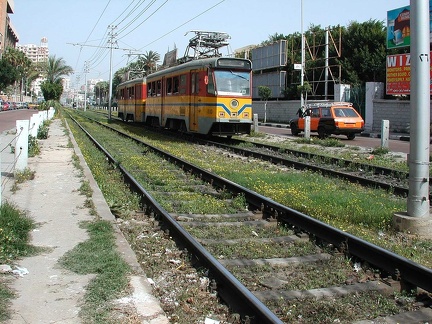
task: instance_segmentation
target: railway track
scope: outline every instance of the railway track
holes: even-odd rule
[[[416,316],[419,320],[431,318],[428,295],[432,288],[432,274],[431,270],[340,230],[334,228],[208,171],[154,147],[146,145],[136,138],[132,139],[125,133],[121,134],[122,139],[119,144],[112,140],[115,136],[112,129],[101,131],[100,126],[85,122],[88,136],[107,154],[108,159],[122,171],[132,187],[142,195],[143,207],[146,214],[160,220],[165,228],[187,248],[188,260],[208,269],[209,289],[213,291],[240,316],[242,322],[258,323],[307,322],[351,322],[362,319],[372,319],[387,314],[402,313],[393,319],[402,322],[409,316]],[[216,206],[205,213],[193,210],[185,202],[190,194],[194,199],[205,198],[204,206]],[[395,299],[399,299],[401,289],[419,291],[404,299],[404,305],[395,303]],[[145,171],[141,164],[137,165],[137,155],[142,159],[149,156],[157,162],[145,161],[151,167]],[[156,167],[164,170],[164,179],[152,178],[151,173]],[[170,178],[169,185],[161,180]],[[369,303],[359,303],[359,300],[369,300]],[[97,136],[90,136],[93,131]]]
[[[276,164],[294,168],[300,170],[308,170],[329,176],[334,177],[374,188],[380,188],[388,191],[403,197],[407,197],[409,188],[408,177],[408,172],[403,170],[398,170],[371,164],[367,164],[350,160],[291,149],[284,148],[279,146],[237,139],[229,139],[222,137],[214,137],[210,139],[199,137],[183,135],[183,139],[204,145],[218,147],[242,156],[251,158],[255,158]],[[165,136],[173,136],[171,132],[164,132]],[[432,200],[432,193],[428,199]]]

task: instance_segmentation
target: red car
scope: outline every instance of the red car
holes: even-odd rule
[[[3,102],[1,109],[2,107],[2,111],[6,111],[9,110],[9,106],[10,106],[8,102]]]

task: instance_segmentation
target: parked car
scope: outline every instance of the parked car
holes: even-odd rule
[[[310,116],[310,131],[318,133],[319,138],[323,139],[332,134],[339,135],[346,135],[349,140],[353,140],[356,135],[364,131],[364,120],[356,110],[351,103],[343,102],[332,102],[328,103],[320,103],[308,105],[305,108],[303,116],[291,120],[290,123],[291,133],[295,136],[299,135],[305,128],[305,117]]]
[[[9,110],[10,106],[10,105],[9,103],[5,101],[6,102],[3,102],[1,109],[2,107],[2,111],[4,111]]]

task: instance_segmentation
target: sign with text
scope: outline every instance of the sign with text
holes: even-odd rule
[[[410,61],[411,57],[410,53],[404,53],[406,54],[388,55],[386,59],[386,94],[391,95],[410,95]]]

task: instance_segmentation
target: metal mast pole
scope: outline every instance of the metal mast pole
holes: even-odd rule
[[[407,215],[417,217],[429,216],[429,165],[430,143],[430,75],[429,3],[428,0],[410,0],[411,42],[411,54],[410,109],[411,113],[410,122],[410,137],[409,174],[409,191],[407,207]]]
[[[112,25],[108,27],[111,28],[109,43],[110,43],[110,61],[109,80],[109,91],[108,110],[108,119],[111,120],[111,114],[112,96],[112,82],[113,84],[112,75],[112,60],[114,40],[116,34],[114,34],[114,29],[117,27]]]
[[[329,63],[329,28],[327,28],[325,34],[325,69],[324,73],[325,85],[325,100],[329,99],[328,98],[328,81]]]
[[[87,79],[88,67],[88,63],[89,62],[85,61],[84,68],[85,79],[84,92],[84,111],[86,111],[87,103]]]
[[[303,0],[301,0],[301,84],[301,107],[304,107],[304,100],[303,91],[304,79],[305,59],[305,39],[303,29]]]

